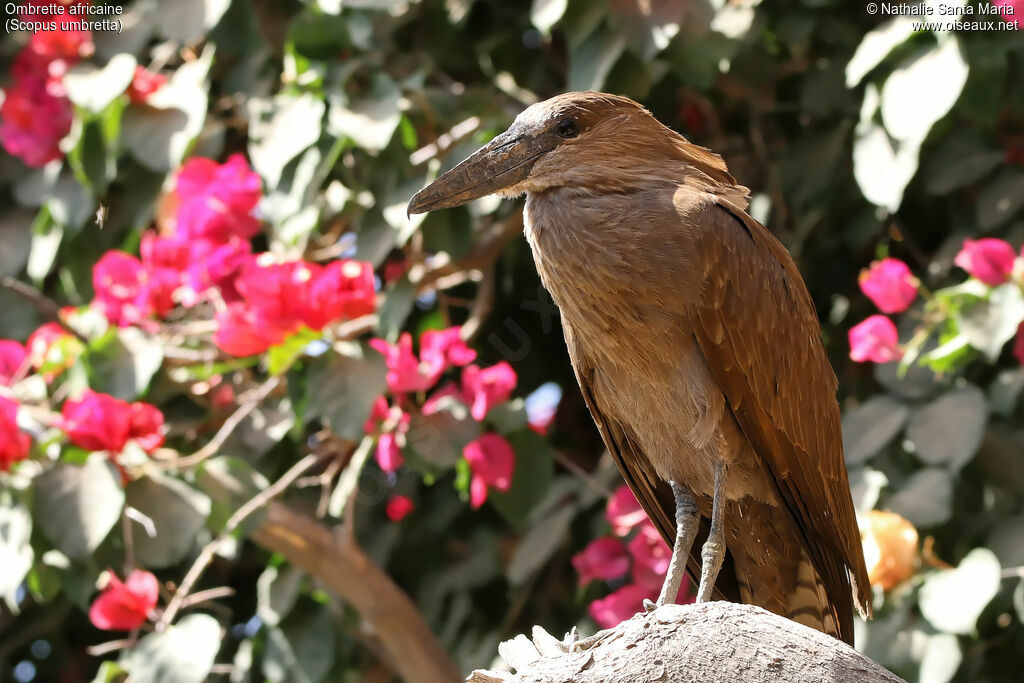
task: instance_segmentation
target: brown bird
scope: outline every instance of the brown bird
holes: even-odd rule
[[[523,110],[508,130],[411,198],[410,214],[451,207],[494,193],[509,197],[526,193],[525,230],[541,279],[560,309],[565,339],[581,391],[604,440],[640,503],[673,550],[672,562],[657,604],[675,601],[684,568],[699,582],[697,601],[717,598],[754,604],[852,643],[854,604],[863,616],[871,613],[871,595],[843,457],[836,377],[826,357],[813,304],[795,263],[780,242],[746,212],[749,191],[734,180],[720,156],[687,141],[629,98],[594,92],[562,94]]]

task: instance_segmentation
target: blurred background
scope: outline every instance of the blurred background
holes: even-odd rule
[[[576,625],[588,633],[629,617],[660,583],[668,554],[619,478],[577,391],[553,303],[542,289],[521,231],[521,202],[485,198],[466,207],[407,219],[404,206],[413,193],[505,128],[529,104],[568,90],[602,90],[632,97],[689,140],[719,152],[752,195],[751,210],[793,253],[812,295],[840,387],[846,456],[876,597],[876,620],[858,624],[857,648],[909,681],[1018,681],[1024,657],[1024,427],[1021,422],[1024,300],[1024,34],[1022,1],[899,5],[824,0],[306,0],[142,0],[124,3],[72,2],[56,17],[34,0],[12,8],[0,49],[0,518],[0,681],[353,681],[438,680],[494,663],[497,643],[540,624],[557,635]]]

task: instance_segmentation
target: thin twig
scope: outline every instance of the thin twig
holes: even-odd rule
[[[470,342],[475,338],[493,307],[495,290],[495,280],[493,268],[486,268],[483,273],[476,295],[470,307],[468,318],[462,326],[460,335],[464,341]]]
[[[554,450],[554,457],[555,461],[605,498],[612,498],[613,492],[596,478],[573,461],[562,452],[558,450]]]
[[[218,452],[220,448],[242,421],[249,416],[270,393],[280,385],[280,376],[273,376],[268,379],[245,400],[224,422],[219,430],[207,444],[191,455],[159,464],[163,469],[180,468],[185,468],[197,465]]]
[[[1,276],[0,281],[0,286],[13,292],[29,302],[49,318],[58,323],[63,329],[83,343],[88,344],[89,340],[65,321],[60,314],[60,307],[55,302],[33,286],[9,276]]]
[[[96,645],[87,647],[86,652],[91,656],[101,656],[108,653],[128,648],[134,646],[138,641],[137,637],[104,642]]]
[[[165,630],[181,608],[191,589],[213,559],[218,549],[226,542],[245,519],[273,498],[282,492],[320,459],[319,454],[309,454],[297,462],[278,480],[245,503],[229,518],[220,534],[212,541],[206,544],[182,581],[156,626],[158,631]]]
[[[340,501],[336,506],[329,505],[328,510],[334,517],[340,517],[349,504],[357,486],[359,478],[372,450],[374,438],[368,435],[363,437],[344,470],[339,478],[337,486],[329,502]]]
[[[181,609],[193,606],[201,603],[235,595],[236,592],[234,588],[227,586],[223,586],[196,592],[181,601]]]

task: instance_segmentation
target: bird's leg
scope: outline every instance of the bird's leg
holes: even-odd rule
[[[674,496],[676,508],[676,533],[670,563],[656,606],[675,603],[693,543],[699,527],[699,513],[696,501],[692,493],[674,481],[669,481]]]
[[[710,530],[707,539],[702,548],[702,572],[696,602],[700,603],[710,601],[717,577],[724,560],[725,550],[723,523],[724,513],[726,502],[724,493],[726,474],[726,468],[724,463],[720,462],[716,465],[714,490]]]

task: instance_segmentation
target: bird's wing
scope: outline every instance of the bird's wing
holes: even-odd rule
[[[595,369],[578,343],[570,323],[563,318],[562,325],[571,362],[583,397],[606,446],[616,462],[624,479],[638,501],[669,546],[673,545],[675,537],[675,505],[673,493],[667,483],[656,476],[636,439],[631,437],[624,426],[601,409],[599,395],[595,388],[594,375]],[[731,557],[727,556],[716,582],[714,598],[735,602],[741,602],[739,586]],[[699,582],[701,570],[701,548],[709,533],[709,521],[701,516],[700,526],[687,563],[687,571],[695,586]]]
[[[825,585],[844,633],[852,633],[851,585],[859,611],[869,614],[871,595],[843,455],[839,409],[835,395],[838,384],[820,339],[820,328],[811,298],[796,266],[786,249],[767,229],[725,198],[706,202],[690,220],[701,228],[696,232],[697,262],[704,266],[703,293],[691,314],[693,330],[704,356],[735,417],[795,522],[800,540]],[[679,206],[681,214],[693,208]]]

